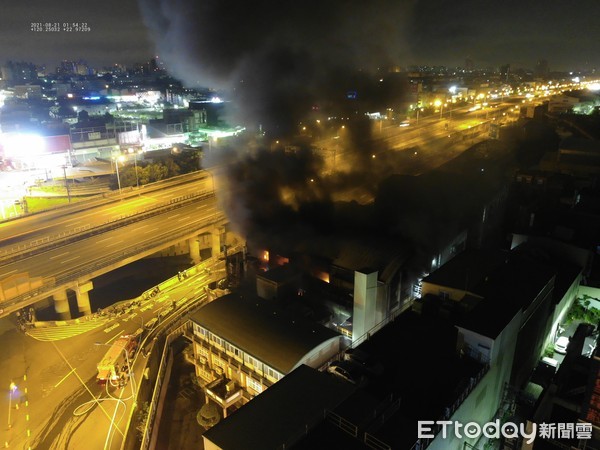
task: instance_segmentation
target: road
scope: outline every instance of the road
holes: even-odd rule
[[[150,251],[154,252],[174,243],[177,236],[188,235],[208,224],[223,218],[214,195],[209,197],[185,204],[177,209],[147,218],[143,221],[124,226],[34,255],[5,264],[0,267],[0,281],[13,275],[27,273],[34,283],[37,276],[42,278],[44,287],[50,289],[81,277],[94,277],[139,258],[138,253]],[[28,298],[23,298],[28,294],[24,293],[19,297],[10,298],[0,305],[4,309],[3,314],[31,304],[49,294]]]
[[[459,153],[475,143],[489,138],[489,127],[490,123],[509,124],[518,118],[521,99],[508,99],[503,101],[495,101],[482,109],[471,111],[473,105],[445,108],[441,114],[435,114],[411,121],[400,126],[396,121],[383,120],[374,122],[372,128],[372,147],[363,151],[372,153],[373,158],[377,158],[381,153],[391,152],[421,152],[419,164],[408,163],[399,169],[401,173],[415,175],[438,166],[455,157]],[[354,162],[351,158],[346,162],[345,157],[349,152],[346,148],[349,130],[345,127],[339,129],[336,135],[320,141],[314,145],[322,151],[329,172],[352,171]],[[423,161],[423,157],[432,157],[429,162]]]
[[[1,337],[5,350],[0,361],[1,381],[5,395],[0,403],[0,421],[5,424],[2,430],[5,444],[10,448],[38,448],[62,450],[73,449],[118,449],[133,407],[132,390],[135,386],[130,382],[124,389],[110,388],[107,392],[96,383],[96,365],[109,348],[103,344],[109,344],[121,335],[132,333],[175,302],[179,302],[179,307],[171,314],[176,314],[187,306],[204,298],[207,284],[224,276],[224,263],[210,260],[198,267],[198,272],[168,288],[161,289],[161,294],[134,307],[117,317],[103,316],[93,320],[96,326],[83,332],[81,323],[45,330],[32,330],[30,336],[17,332],[7,318],[0,320],[0,324],[5,330]],[[146,360],[139,351],[133,364],[134,378],[140,384]],[[9,386],[12,381],[18,387],[8,400]],[[151,337],[144,347],[149,348],[152,341]],[[9,411],[11,428],[7,427]],[[121,397],[119,402],[108,397]],[[203,267],[212,267],[209,274]]]
[[[17,244],[22,247],[30,243],[40,242],[46,239],[91,228],[152,209],[196,194],[214,192],[213,179],[211,174],[205,171],[200,171],[167,181],[148,185],[137,191],[113,195],[107,198],[96,198],[42,213],[25,216],[15,220],[4,222],[0,228],[0,251],[8,251]]]
[[[348,148],[352,122],[340,127],[335,135],[317,142],[315,146],[323,159],[326,175],[345,174],[353,177],[358,163],[361,168],[361,173],[375,174],[377,179],[383,179],[392,174],[416,176],[436,168],[453,159],[472,146],[484,140],[490,139],[490,123],[507,124],[517,120],[519,113],[519,99],[509,101],[497,101],[482,110],[470,111],[472,105],[445,109],[441,118],[439,113],[411,121],[400,126],[397,121],[389,120],[373,121],[371,130],[372,141],[363,148]],[[358,183],[343,183],[333,194],[335,201],[355,201],[361,204],[371,203],[374,198],[374,192],[370,184]]]

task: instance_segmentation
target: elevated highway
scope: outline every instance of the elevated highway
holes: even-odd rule
[[[126,191],[121,194],[117,192],[84,200],[40,213],[23,216],[0,224],[0,261],[5,257],[19,253],[26,249],[41,246],[46,242],[81,233],[89,229],[102,225],[178,203],[192,196],[210,193],[214,193],[213,175],[206,171],[199,171]]]
[[[5,258],[0,268],[0,317],[52,296],[56,311],[63,318],[70,318],[68,291],[76,293],[79,314],[89,314],[91,310],[88,293],[93,287],[92,279],[133,262],[166,249],[170,255],[188,253],[194,262],[199,262],[201,250],[210,249],[210,255],[217,255],[221,250],[223,245],[237,241],[225,232],[226,218],[219,208],[213,190],[206,192],[206,176],[189,185],[186,189],[195,190],[195,194],[189,194],[165,205],[159,204],[114,221],[100,224],[60,238],[53,237],[47,241],[39,240],[39,235],[25,248],[21,248],[16,254],[6,253],[0,256]],[[110,203],[71,213],[72,219],[81,220],[81,214],[91,223],[106,220],[106,214],[112,214],[114,205]],[[65,216],[55,215],[50,218],[41,218],[42,222],[49,224],[42,232],[55,231],[56,227],[65,226]],[[137,195],[129,199],[121,199],[125,211],[138,200]],[[181,186],[176,185],[162,190],[180,193]],[[32,224],[24,232],[39,233]]]

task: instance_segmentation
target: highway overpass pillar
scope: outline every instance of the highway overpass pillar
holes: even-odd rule
[[[62,291],[58,292],[53,295],[55,311],[59,316],[63,320],[67,320],[71,318],[71,315],[68,300],[67,293],[66,289]]]
[[[201,260],[200,255],[200,249],[198,239],[195,235],[195,237],[188,239],[190,258],[193,260],[194,264],[199,264]]]
[[[75,291],[76,293],[78,309],[80,314],[87,315],[91,314],[91,307],[88,292],[93,289],[93,285],[92,280],[84,283],[79,283]]]
[[[221,229],[217,227],[214,227],[211,231],[211,257],[215,257],[219,255],[221,251]]]

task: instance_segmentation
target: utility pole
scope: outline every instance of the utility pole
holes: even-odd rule
[[[68,202],[71,203],[71,199],[69,187],[66,172],[66,165],[63,165],[62,168],[63,168],[65,185],[67,193],[68,198]]]

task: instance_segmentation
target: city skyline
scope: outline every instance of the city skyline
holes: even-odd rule
[[[343,7],[334,2],[324,12],[322,6],[317,15],[311,10],[317,7],[308,1],[301,5],[312,12],[288,24],[292,33],[297,31],[299,42],[290,42],[289,48],[308,46],[324,38],[326,49],[334,53],[342,47],[356,48],[361,60],[361,52],[375,54],[373,62],[364,57],[365,64],[393,64],[403,67],[414,65],[428,65],[463,66],[469,58],[477,68],[494,67],[509,63],[512,67],[533,69],[538,60],[547,59],[551,70],[590,70],[596,67],[599,56],[595,44],[600,36],[600,31],[591,23],[600,13],[600,4],[587,0],[566,12],[558,6],[536,1],[520,4],[510,2],[497,6],[466,0],[449,4],[442,0],[435,0],[426,4],[410,2],[390,2],[383,0],[362,8],[352,1]],[[240,42],[234,29],[236,2],[228,3],[229,14],[204,1],[202,10],[184,0],[167,9],[160,1],[144,0],[107,1],[102,4],[87,3],[83,6],[71,0],[61,0],[50,4],[35,0],[27,4],[10,0],[3,7],[4,13],[0,19],[0,61],[30,61],[51,68],[62,60],[87,60],[92,67],[108,66],[116,63],[129,65],[146,61],[155,54],[164,55],[167,63],[178,71],[177,56],[193,57],[203,60],[205,50],[193,42],[201,39],[204,32],[229,35],[230,47]],[[269,12],[266,3],[249,9],[250,13],[257,13],[248,27],[268,26],[286,16],[291,7],[287,5]],[[47,24],[59,24],[59,31],[45,31]],[[333,33],[321,34],[331,23],[335,23]],[[237,55],[235,47],[227,54],[217,56],[224,58]],[[88,26],[89,31],[76,31],[76,25]],[[268,36],[277,36],[278,30],[268,29]],[[261,44],[260,37],[253,36],[254,43]],[[36,31],[36,24],[42,24],[42,31]],[[259,13],[267,18],[258,19]]]

